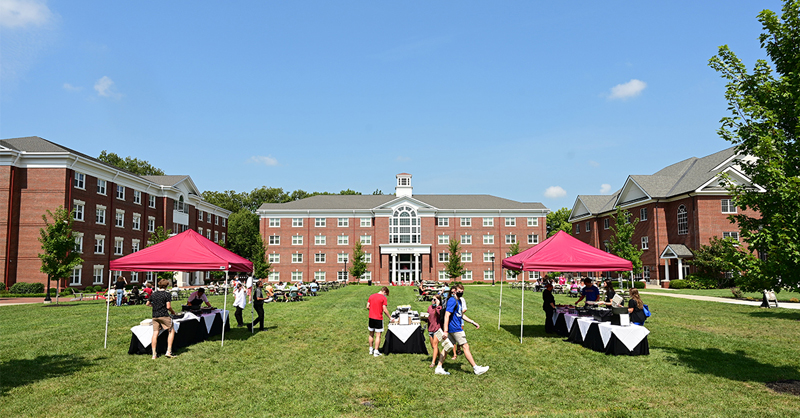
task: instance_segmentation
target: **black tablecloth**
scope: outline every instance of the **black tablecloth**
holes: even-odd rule
[[[598,323],[594,322],[590,324],[590,325],[583,340],[582,345],[594,351],[603,352],[605,349],[599,329]]]
[[[564,314],[559,312],[555,312],[554,314],[556,317],[555,330],[558,335],[565,336],[569,336],[570,332],[568,331]]]
[[[649,344],[646,336],[633,350],[629,350],[612,332],[612,334],[605,348],[605,353],[615,355],[628,355],[632,356],[641,355],[649,355]]]
[[[208,332],[205,323],[201,320],[193,320],[181,321],[179,331],[175,335],[173,343],[173,351],[206,340],[212,336],[221,334],[223,318],[221,312],[217,312],[212,324],[211,332]],[[151,346],[145,347],[133,333],[132,334],[129,350],[129,354],[152,354],[152,350]],[[157,342],[157,353],[162,354],[166,353],[168,344],[168,331],[160,332]],[[225,325],[226,334],[230,329],[230,321],[227,321]]]
[[[577,319],[575,319],[572,325],[568,336],[567,341],[577,344],[583,344],[583,339]]]
[[[385,340],[381,352],[384,354],[397,354],[401,353],[420,354],[428,354],[423,331],[421,327],[418,327],[407,340],[405,344],[388,329],[384,336]]]

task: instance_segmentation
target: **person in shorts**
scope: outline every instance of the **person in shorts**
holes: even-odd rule
[[[175,315],[175,311],[171,308],[171,296],[168,292],[161,290],[157,290],[151,294],[147,302],[147,306],[152,306],[152,317],[153,332],[151,344],[153,360],[157,358],[157,340],[161,329],[169,330],[167,352],[166,357],[173,357],[172,349],[175,333],[171,318],[168,313]],[[161,289],[166,288],[169,284],[169,280],[162,280],[158,283]]]
[[[387,308],[388,302],[387,297],[389,293],[388,287],[384,286],[379,292],[370,296],[366,305],[369,312],[369,319],[368,326],[369,336],[368,340],[369,344],[369,353],[377,358],[382,355],[379,350],[381,335],[383,331],[383,314],[390,318],[390,314]]]
[[[480,366],[476,364],[474,360],[462,326],[464,321],[473,324],[477,329],[481,328],[479,324],[463,314],[463,308],[460,299],[463,295],[464,291],[463,285],[458,284],[451,287],[450,292],[450,297],[447,302],[443,324],[444,338],[448,338],[451,343],[455,346],[457,344],[462,346],[464,355],[472,366],[475,374],[480,375],[488,371],[489,366]],[[438,365],[434,373],[439,374],[450,374]]]

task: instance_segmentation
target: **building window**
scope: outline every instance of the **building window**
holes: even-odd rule
[[[580,225],[581,224],[577,223],[575,225],[575,233],[576,235],[580,233]]]
[[[517,273],[515,271],[507,270],[505,272],[506,277],[505,275],[506,280],[513,280],[517,277]],[[532,273],[534,272],[530,272],[528,273]]]
[[[337,274],[337,279],[340,281],[347,281],[348,279],[348,273],[345,271],[338,271]]]
[[[485,252],[483,255],[483,262],[488,263],[492,262],[492,258],[494,257],[494,253],[492,252]]]
[[[723,232],[723,238],[731,238],[738,242],[739,242],[739,232],[733,231],[735,232]]]
[[[222,217],[221,218],[222,226],[225,227],[226,225],[226,218]]]
[[[280,281],[280,273],[278,272],[273,272],[270,272],[268,276],[268,280],[271,282],[276,282]]]
[[[372,236],[370,235],[364,235],[360,237],[361,243],[367,245],[371,245],[372,243]]]
[[[123,239],[121,238],[115,238],[114,253],[116,255],[122,255],[123,253]]]
[[[198,218],[198,222],[202,222],[204,218],[204,211],[200,210],[197,211]]]
[[[139,282],[138,277],[138,272],[131,272],[131,282],[133,283],[137,283]]]
[[[461,254],[461,261],[465,263],[470,262],[472,262],[472,253],[470,252],[466,252]]]
[[[97,181],[97,193],[101,195],[106,195],[107,191],[107,181],[99,179]]]
[[[342,236],[337,236],[337,245],[349,245],[349,236],[347,235],[340,235]]]
[[[364,253],[364,262],[368,264],[372,262],[372,254],[370,253]]]
[[[473,278],[472,272],[471,270],[467,270],[463,272],[462,278],[463,280],[467,280],[471,281]]]
[[[438,277],[440,281],[446,280],[449,278],[447,272],[443,270],[440,270],[438,273]]]
[[[93,283],[96,284],[103,284],[104,275],[103,273],[104,269],[104,265],[95,265],[93,269]]]
[[[219,221],[220,217],[218,215],[214,215],[214,217],[215,225],[219,225]],[[301,226],[302,224],[302,218],[301,220]]]
[[[516,226],[516,218],[512,218],[506,217],[505,220],[505,226],[508,227],[512,227]]]
[[[73,201],[74,208],[73,206],[74,211],[73,218],[76,221],[84,221],[84,208],[85,202],[76,200]]]
[[[212,214],[207,212],[206,215],[208,216],[206,216],[208,224],[209,223],[211,223],[212,219]]]
[[[280,218],[269,218],[269,227],[280,227]],[[201,215],[201,219],[202,221],[202,217]]]
[[[198,232],[202,237],[204,229],[202,227],[198,227]]]
[[[132,241],[132,253],[134,252],[138,252],[140,249],[140,240],[134,239]]]
[[[437,218],[437,226],[449,226],[449,218]]]
[[[648,236],[645,236],[641,237],[641,248],[642,250],[646,250],[649,249],[649,238]]]
[[[485,227],[492,227],[494,224],[494,218],[489,218],[485,217],[484,219],[483,217],[482,225]]]
[[[643,279],[649,281],[650,279],[650,267],[648,266],[643,266]]]
[[[721,202],[721,209],[722,213],[737,213],[737,210],[733,203],[731,199],[722,199]]]
[[[292,218],[292,227],[303,227],[303,218]]]
[[[361,218],[360,221],[360,227],[371,227],[372,225],[372,219],[370,218]]]
[[[420,243],[420,237],[421,233],[420,226],[420,219],[418,218],[416,210],[409,206],[400,206],[394,210],[390,223],[389,232],[389,243],[394,244],[416,244]]]
[[[136,190],[134,190],[133,193],[134,198],[133,199],[133,203],[136,204],[141,204],[141,192]]]
[[[280,262],[280,254],[274,253],[272,253],[268,255],[268,260],[270,264],[279,264]]]
[[[315,218],[315,227],[325,227],[326,225],[326,218]]]
[[[462,218],[464,217],[460,218],[460,225],[463,227],[469,227],[473,224],[471,223],[472,219],[470,218]]]
[[[219,243],[219,231],[214,231],[214,241],[215,243]]]
[[[292,256],[291,262],[294,263],[302,263],[303,261],[303,254],[301,253],[293,253]]]
[[[608,230],[610,227],[610,222],[609,218],[605,218],[604,221],[604,230]]]
[[[132,217],[132,229],[135,230],[140,230],[141,226],[141,215],[139,214],[133,214]]]
[[[604,249],[605,252],[610,253],[610,245],[608,241],[604,241],[603,243]]]
[[[116,210],[115,219],[115,226],[118,227],[124,227],[124,210]]]
[[[96,211],[96,224],[105,224],[106,209],[104,206],[98,205],[97,204]]]
[[[151,208],[155,208],[156,206],[156,197],[152,195],[149,195],[149,207]]]
[[[73,183],[75,188],[85,190],[85,174],[76,172],[74,174],[74,183]]]
[[[116,198],[120,200],[125,200],[125,187],[120,185],[117,185],[116,188]]]
[[[645,221],[648,219],[647,216],[647,208],[641,208],[640,211],[640,221]]]
[[[95,244],[94,253],[97,254],[103,254],[104,252],[104,247],[105,237],[101,235],[96,235],[95,238]]]
[[[74,251],[78,253],[83,253],[83,240],[84,234],[82,233],[75,233],[74,236],[75,240],[75,244]]]
[[[537,227],[539,223],[538,218],[536,217],[528,217],[527,220],[527,226],[532,227]]]
[[[319,272],[314,272],[314,279],[317,281],[326,281],[326,274],[325,272],[317,271]]]
[[[155,232],[155,218],[153,217],[148,217],[148,232]]]
[[[486,281],[493,280],[494,278],[494,272],[491,270],[485,270],[483,273],[483,279]]]
[[[315,245],[326,245],[326,236],[322,235],[317,235],[319,236],[315,236]]]
[[[280,245],[280,236],[276,235],[273,235],[269,236],[269,245]]]
[[[528,234],[528,244],[538,244],[539,242],[538,234]]]
[[[366,271],[361,277],[362,280],[370,281],[372,279],[371,272],[372,271]]]
[[[347,218],[338,218],[337,222],[337,226],[340,227],[348,227],[349,225],[349,219]]]
[[[345,253],[340,253],[338,254],[337,255],[337,261],[339,264],[343,264],[347,262],[349,262],[349,254]]]
[[[301,235],[296,235],[292,236],[292,245],[303,245],[303,236]]]
[[[530,271],[528,273],[528,279],[532,280],[536,279],[537,281],[540,277],[540,272]]]
[[[449,243],[449,235],[439,235],[438,238],[438,244],[443,245],[448,245]]]
[[[447,252],[442,252],[438,254],[438,260],[439,262],[443,262],[445,263],[449,261],[449,253]]]
[[[314,262],[317,263],[325,263],[326,261],[326,254],[322,253],[316,253],[315,256]]]
[[[590,222],[588,220],[585,224],[585,230],[586,232],[590,232],[591,230],[590,226]]]
[[[472,236],[470,235],[462,235],[461,238],[461,244],[464,245],[468,245],[472,244]]]
[[[688,218],[686,209],[684,205],[679,206],[677,215],[678,233],[680,235],[684,235],[688,234]]]
[[[300,272],[296,271],[291,273],[291,280],[295,282],[302,282],[303,278],[303,272]]]
[[[516,235],[514,234],[507,234],[509,235],[505,235],[505,243],[508,244],[513,244],[517,242]]]
[[[487,245],[490,244],[494,244],[494,235],[484,235],[483,238],[483,244]]]

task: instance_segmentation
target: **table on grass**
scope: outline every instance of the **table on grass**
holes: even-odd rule
[[[380,351],[384,354],[398,354],[402,353],[421,354],[428,354],[423,331],[419,324],[407,325],[389,324],[384,336],[384,344]]]
[[[614,355],[649,355],[649,344],[647,338],[649,331],[645,327],[637,325],[624,326],[612,325],[608,322],[600,322],[588,317],[576,317],[568,315],[564,315],[565,324],[569,323],[569,333],[567,341],[577,344],[596,351]]]
[[[226,332],[230,330],[229,311],[225,310],[216,310],[216,311],[198,316],[187,312],[182,319],[173,320],[173,326],[176,332],[173,343],[173,351],[196,343],[204,341],[210,337],[221,334],[224,324]],[[152,354],[152,341],[153,329],[152,325],[138,325],[131,328],[132,334],[129,350],[129,354]],[[159,333],[156,349],[157,353],[164,354],[167,350],[168,330],[161,329]]]

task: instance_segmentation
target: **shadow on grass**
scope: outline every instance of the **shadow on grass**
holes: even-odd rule
[[[260,331],[256,330],[255,333],[251,333],[248,329],[244,327],[240,328],[239,327],[231,328],[231,330],[225,332],[225,340],[238,340],[242,341],[247,340],[260,332],[264,332],[276,329],[279,327],[274,325],[265,327],[264,331]],[[221,340],[222,336],[218,334],[212,337],[208,338],[207,342],[208,341],[217,341]]]
[[[523,325],[523,337],[554,338],[564,338],[556,334],[546,334],[544,325]],[[501,325],[501,329],[502,328],[514,336],[519,337],[520,331],[520,327],[517,323],[517,325]]]
[[[800,372],[795,368],[783,366],[774,366],[770,364],[760,362],[750,357],[742,349],[732,353],[723,351],[715,348],[699,349],[663,348],[677,356],[678,361],[698,373],[709,374],[736,381],[772,381],[782,379],[800,379]]]
[[[800,321],[800,311],[790,311],[785,309],[777,310],[772,309],[768,310],[761,310],[753,312],[748,313],[749,316],[760,318],[781,319],[791,320],[795,320]]]
[[[73,355],[45,355],[30,359],[9,360],[0,363],[0,396],[4,396],[13,388],[27,385],[42,380],[50,378],[68,375],[72,374],[86,367],[94,364],[94,362],[86,360],[85,358]]]

